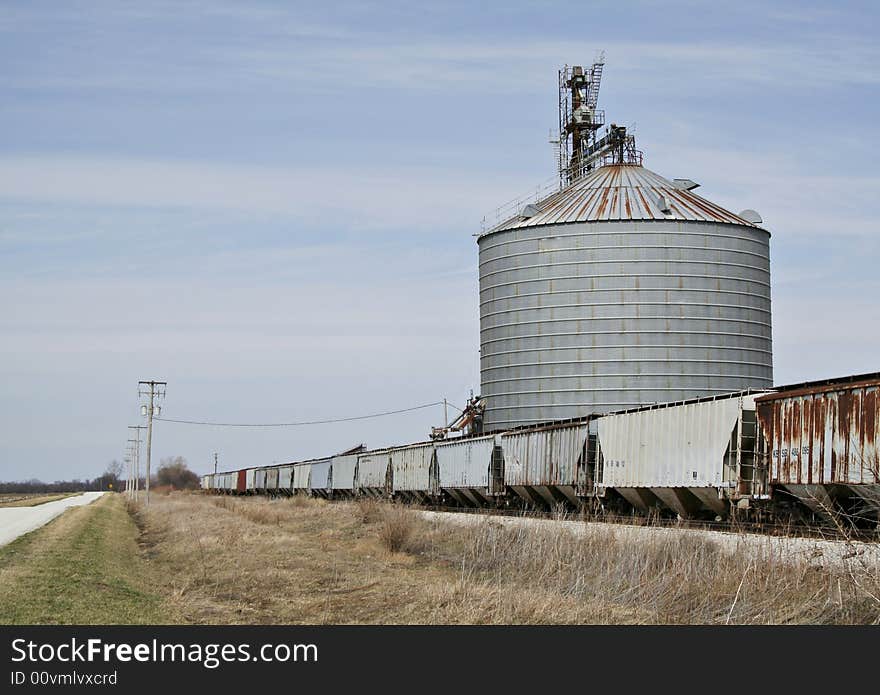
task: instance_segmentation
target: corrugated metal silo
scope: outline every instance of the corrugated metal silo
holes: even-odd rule
[[[488,400],[484,423],[487,431],[639,406],[772,385],[769,237],[756,215],[738,216],[693,193],[694,182],[666,179],[639,165],[618,163],[597,168],[479,237],[479,258],[482,395]]]

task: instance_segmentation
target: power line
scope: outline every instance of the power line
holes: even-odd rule
[[[403,409],[387,411],[372,414],[341,418],[283,423],[232,423],[175,419],[156,417],[156,421],[195,425],[227,427],[288,427],[335,423],[368,419],[403,413],[443,405],[443,401],[439,401]]]

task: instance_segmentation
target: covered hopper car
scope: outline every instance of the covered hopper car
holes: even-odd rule
[[[330,498],[368,496],[442,505],[591,508],[613,511],[651,511],[683,517],[765,516],[784,512],[822,521],[839,512],[856,523],[876,524],[880,516],[880,453],[876,442],[880,424],[880,373],[760,390],[750,390],[643,407],[479,435],[428,441],[377,450],[356,449],[326,458],[207,475],[201,480],[205,491],[232,494],[305,494]]]

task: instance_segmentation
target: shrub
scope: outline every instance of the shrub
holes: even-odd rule
[[[382,504],[372,497],[365,497],[359,499],[353,506],[353,512],[360,523],[365,524],[375,523],[383,519],[382,508]]]
[[[415,532],[416,522],[412,512],[401,505],[387,505],[383,511],[379,537],[384,547],[391,552],[400,552],[409,549]]]

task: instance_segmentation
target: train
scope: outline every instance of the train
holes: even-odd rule
[[[517,507],[705,518],[787,519],[809,523],[847,523],[875,528],[880,520],[880,449],[876,446],[880,422],[880,372],[764,389],[753,389],[489,432],[480,432],[480,399],[469,402],[467,427],[455,438],[445,428],[433,431],[431,440],[372,450],[363,445],[323,458],[245,468],[202,476],[201,487],[208,493],[248,495],[305,495],[334,499],[369,496],[429,505],[472,507]]]

